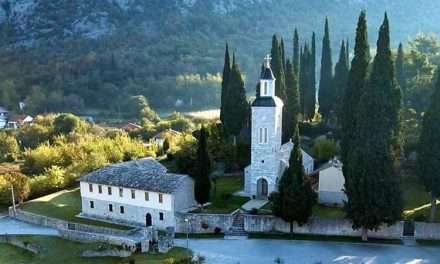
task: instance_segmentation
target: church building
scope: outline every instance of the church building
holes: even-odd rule
[[[256,98],[252,104],[251,117],[251,164],[245,168],[245,187],[244,192],[250,197],[254,199],[267,199],[271,192],[276,191],[279,179],[289,165],[290,154],[293,148],[293,142],[288,142],[282,145],[282,121],[283,101],[275,95],[275,78],[270,66],[270,57],[266,55],[264,69],[261,74],[260,83],[260,88]],[[303,150],[303,164],[306,174],[313,172],[314,168],[314,161],[312,157]]]

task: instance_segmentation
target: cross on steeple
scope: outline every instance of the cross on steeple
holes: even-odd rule
[[[271,59],[272,59],[270,55],[268,54],[267,54],[264,59],[265,61],[265,66],[266,68],[270,68]]]

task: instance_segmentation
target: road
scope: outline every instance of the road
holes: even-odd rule
[[[12,219],[8,217],[0,217],[0,235],[6,235],[4,234],[15,235],[38,235],[55,236],[59,235],[57,230],[50,228],[43,227],[36,225],[29,224]]]
[[[292,264],[429,264],[440,263],[440,248],[436,247],[429,247],[415,246],[411,247],[400,245],[370,244],[358,244],[334,242],[308,241],[270,240],[261,240],[257,239],[241,240],[203,239],[190,239],[189,246],[195,253],[205,257],[207,264],[245,264],[249,263],[256,264],[267,264],[274,263],[278,257],[281,261],[277,263]],[[186,246],[186,240],[180,238],[175,244],[184,247]]]

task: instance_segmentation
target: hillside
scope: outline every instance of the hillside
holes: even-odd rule
[[[271,34],[276,33],[285,36],[287,52],[291,53],[291,40],[294,27],[298,27],[301,39],[309,39],[312,31],[317,31],[319,49],[324,18],[328,16],[330,20],[333,51],[337,51],[339,42],[346,37],[352,41],[357,15],[361,9],[366,9],[369,17],[371,43],[375,43],[377,28],[384,11],[388,11],[390,17],[393,45],[406,40],[418,32],[438,32],[434,22],[440,12],[440,2],[425,0],[256,0],[104,0],[100,1],[28,0],[2,0],[0,11],[1,39],[0,62],[0,103],[14,109],[18,101],[26,101],[29,112],[56,111],[71,111],[79,113],[89,113],[91,109],[106,113],[124,113],[124,105],[130,95],[142,94],[147,96],[153,107],[165,110],[199,109],[219,106],[219,78],[216,74],[222,70],[224,44],[227,40],[237,53],[239,63],[246,76],[246,84],[250,94],[254,87],[261,59],[270,48]]]

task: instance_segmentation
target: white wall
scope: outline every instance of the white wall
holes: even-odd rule
[[[320,171],[319,176],[319,191],[323,191],[340,192],[344,189],[345,179],[341,168],[331,167],[324,170]]]
[[[144,207],[161,210],[173,211],[173,199],[172,195],[168,194],[163,194],[163,203],[159,203],[159,193],[155,192],[149,192],[149,199],[147,202],[145,199],[145,191],[141,190],[135,190],[135,199],[131,198],[131,189],[123,188],[123,197],[119,197],[119,187],[112,186],[112,194],[110,195],[108,194],[107,185],[102,185],[102,193],[98,193],[98,184],[93,184],[93,192],[89,192],[89,183],[85,182],[81,182],[80,185],[81,196],[87,198],[94,200],[102,200],[104,201],[130,205],[135,206]]]

